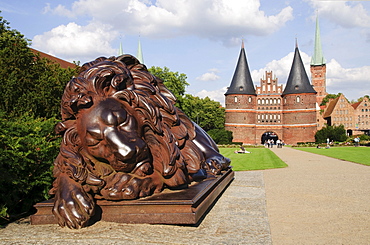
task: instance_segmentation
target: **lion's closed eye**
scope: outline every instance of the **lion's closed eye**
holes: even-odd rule
[[[87,132],[85,139],[86,144],[89,146],[94,146],[99,144],[100,143],[102,139],[100,133],[92,131],[93,132]]]

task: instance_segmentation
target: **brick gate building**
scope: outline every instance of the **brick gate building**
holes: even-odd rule
[[[277,78],[273,76],[273,72],[266,72],[264,77],[260,81],[260,85],[255,88],[251,77],[243,43],[236,69],[229,88],[225,94],[225,104],[226,108],[225,125],[225,129],[233,132],[233,141],[248,144],[258,144],[263,143],[266,139],[271,138],[275,140],[278,138],[283,139],[285,143],[292,144],[299,142],[315,142],[314,138],[317,128],[317,105],[316,107],[317,94],[310,82],[307,75],[297,46],[296,45],[293,61],[285,88],[278,84]]]

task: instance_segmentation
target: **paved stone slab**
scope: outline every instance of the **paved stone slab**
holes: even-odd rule
[[[267,209],[271,230],[273,245],[285,244],[370,244],[370,167],[301,151],[291,148],[271,149],[284,161],[290,166],[283,169],[264,170],[264,176],[267,204]]]
[[[263,178],[263,172],[253,171],[251,172],[235,172],[235,179],[222,195],[202,222],[198,227],[190,226],[160,225],[134,224],[121,224],[101,221],[89,227],[79,230],[71,230],[67,228],[61,228],[56,225],[30,225],[29,219],[10,224],[5,228],[0,230],[0,244],[109,244],[122,244],[126,243],[131,244],[271,244],[271,239],[266,210],[266,205]]]

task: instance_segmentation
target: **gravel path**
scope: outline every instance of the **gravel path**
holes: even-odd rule
[[[289,168],[268,170],[264,171],[265,190],[267,201],[267,209],[271,230],[273,245],[285,244],[370,244],[370,167],[301,151],[290,148],[274,148],[273,151],[284,161],[288,164]]]

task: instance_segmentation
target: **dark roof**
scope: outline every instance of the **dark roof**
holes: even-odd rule
[[[284,95],[287,94],[311,93],[317,93],[313,88],[309,80],[306,72],[299,52],[298,47],[296,47],[292,65],[286,85],[284,90],[282,94]]]
[[[62,68],[76,68],[76,66],[75,64],[61,59],[50,55],[40,51],[36,50],[32,48],[30,48],[33,53],[36,54],[40,54],[38,55],[42,58],[45,58],[51,60],[53,62],[58,63],[61,67]]]
[[[357,108],[361,103],[363,101],[358,101],[360,102],[357,102],[353,104],[352,105],[353,108],[356,109],[357,109]]]
[[[253,82],[251,76],[244,48],[244,44],[242,44],[242,46],[239,57],[237,65],[231,82],[230,86],[225,94],[225,95],[232,94],[243,94],[256,95],[256,93]]]
[[[338,96],[338,97],[332,100],[330,100],[328,105],[327,108],[324,113],[323,118],[327,118],[330,117],[335,107],[339,100],[340,96]]]

